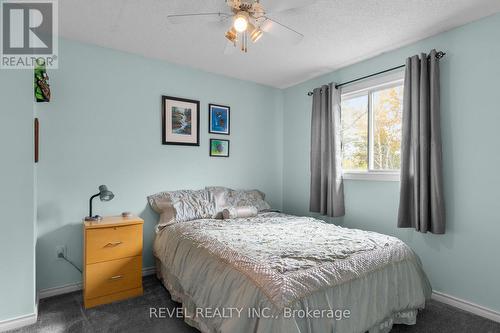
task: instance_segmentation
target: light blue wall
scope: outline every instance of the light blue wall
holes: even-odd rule
[[[160,191],[188,188],[196,189],[209,185],[223,185],[239,188],[258,188],[263,190],[274,207],[280,208],[282,204],[282,95],[280,90],[261,85],[228,78],[108,49],[62,40],[60,44],[60,68],[49,72],[53,98],[49,104],[37,105],[41,123],[41,158],[38,168],[39,187],[38,210],[37,282],[39,290],[82,280],[81,275],[72,266],[55,258],[55,245],[68,245],[70,257],[81,266],[82,258],[82,218],[88,213],[88,199],[100,184],[107,184],[115,194],[114,200],[106,203],[96,202],[94,212],[104,215],[131,211],[145,218],[144,235],[144,267],[154,266],[151,250],[154,225],[158,217],[147,207],[146,196]],[[201,101],[201,142],[199,147],[165,146],[161,144],[161,94],[196,99]],[[230,139],[230,158],[210,158],[208,152],[209,138],[217,136],[208,134],[208,105],[211,101],[231,106],[231,136],[220,136]]]
[[[32,71],[22,70],[0,70],[0,210],[2,215],[0,224],[0,321],[34,313],[35,297],[35,260],[34,185],[35,179],[33,157],[33,75]]]
[[[490,17],[354,65],[285,90],[283,197],[284,209],[291,213],[308,214],[310,117],[311,99],[306,94],[310,89],[331,81],[342,82],[404,63],[405,57],[421,52],[427,52],[434,48],[447,52],[446,57],[441,61],[442,119],[445,189],[447,210],[447,233],[442,236],[418,233],[396,228],[399,182],[345,181],[346,216],[337,222],[349,227],[373,230],[397,236],[409,244],[420,256],[434,289],[496,310],[500,312],[500,264],[498,258],[500,251],[500,218],[498,206],[500,182],[499,164],[500,124],[499,84],[500,76],[500,14]]]

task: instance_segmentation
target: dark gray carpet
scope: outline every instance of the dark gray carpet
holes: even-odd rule
[[[11,332],[45,332],[49,333],[70,332],[149,332],[175,333],[194,332],[199,332],[186,324],[180,319],[167,319],[149,318],[150,307],[165,307],[173,309],[180,305],[170,300],[169,294],[154,276],[144,278],[144,296],[97,307],[85,311],[82,306],[82,292],[76,292],[41,300],[39,306],[39,318],[37,323],[31,326]],[[420,314],[416,326],[395,325],[391,332],[426,333],[500,333],[500,324],[485,319],[435,301],[430,301]]]

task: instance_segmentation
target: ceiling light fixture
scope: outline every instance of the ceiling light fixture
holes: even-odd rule
[[[231,54],[232,46],[239,47],[244,52],[248,52],[248,42],[257,43],[264,35],[270,34],[276,37],[286,39],[293,43],[298,43],[305,35],[267,16],[267,12],[260,2],[260,0],[224,0],[229,9],[217,12],[204,12],[167,15],[171,23],[179,23],[192,21],[197,22],[202,18],[209,18],[222,23],[227,21],[231,25],[224,35],[227,41],[224,53]],[[277,12],[302,7],[307,4],[316,2],[318,0],[297,0],[289,1],[283,0],[284,6]]]
[[[234,27],[232,27],[226,32],[225,36],[228,40],[234,44],[237,42],[237,32]]]
[[[250,34],[250,39],[251,39],[253,43],[255,43],[263,36],[263,32],[260,28],[256,27],[251,24],[250,25],[250,30],[249,28]]]
[[[237,13],[234,18],[233,26],[237,32],[241,32],[239,33],[246,31],[249,23],[248,17],[248,13],[243,11],[241,11]]]

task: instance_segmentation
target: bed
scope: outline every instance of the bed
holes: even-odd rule
[[[206,218],[171,224],[158,229],[154,243],[154,253],[157,263],[157,274],[175,301],[182,303],[185,321],[204,333],[221,332],[292,333],[321,332],[362,333],[389,332],[394,324],[414,324],[418,310],[424,308],[426,300],[430,297],[431,289],[418,258],[410,248],[397,238],[372,232],[339,227],[310,217],[301,217],[272,212],[261,212],[257,216],[225,220]]]

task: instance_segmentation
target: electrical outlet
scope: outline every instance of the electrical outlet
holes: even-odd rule
[[[59,245],[57,246],[56,247],[56,258],[58,259],[62,259],[62,257],[67,257],[67,250],[66,245]]]

